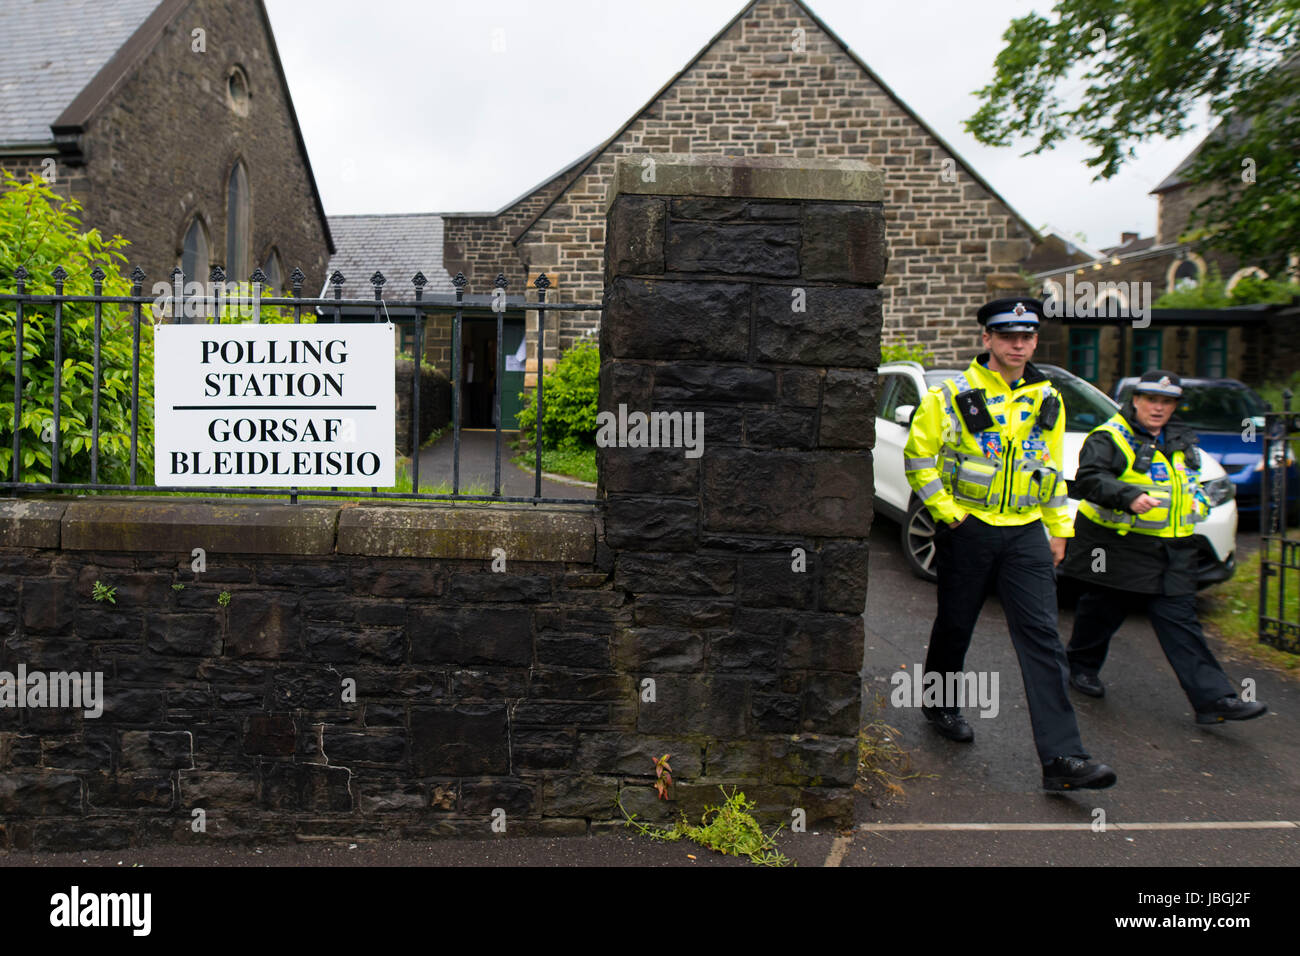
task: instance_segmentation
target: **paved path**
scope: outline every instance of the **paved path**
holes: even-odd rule
[[[494,488],[496,434],[490,430],[462,430],[460,456],[460,488],[463,494],[473,485],[479,485],[482,494],[492,495]],[[421,451],[420,464],[420,484],[452,483],[454,437],[449,430],[438,443]],[[524,471],[509,460],[515,453],[510,445],[512,434],[503,431],[501,454],[502,494],[508,497],[532,497],[536,491],[533,471]],[[595,488],[542,478],[542,497],[595,500]]]

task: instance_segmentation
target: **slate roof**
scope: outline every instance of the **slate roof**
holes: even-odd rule
[[[413,294],[412,278],[418,270],[428,279],[424,294],[454,294],[455,289],[443,262],[444,220],[437,213],[330,216],[328,221],[336,249],[330,260],[328,274],[339,271],[345,278],[343,298],[368,298],[374,294],[369,279],[376,271],[382,272],[387,282],[384,288],[385,298],[411,298]],[[321,295],[333,295],[328,280]]]
[[[42,0],[4,0],[0,5],[0,146],[53,143],[50,126],[160,4],[158,0]]]

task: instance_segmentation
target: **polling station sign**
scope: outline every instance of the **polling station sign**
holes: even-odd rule
[[[160,486],[390,487],[395,483],[394,326],[383,324],[224,325],[160,325],[155,330],[155,483]]]

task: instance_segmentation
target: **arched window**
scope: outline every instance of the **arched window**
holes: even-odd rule
[[[1189,253],[1186,258],[1173,260],[1170,265],[1167,275],[1167,291],[1175,291],[1194,288],[1203,280],[1207,267],[1203,258],[1195,253]]]
[[[248,179],[242,161],[236,163],[229,178],[226,228],[227,252],[225,269],[229,280],[246,281],[251,271],[248,254],[250,225],[249,196]]]
[[[284,274],[278,250],[273,246],[261,268],[268,278],[265,293],[277,298],[284,289],[283,278]]]
[[[204,283],[208,281],[210,266],[209,246],[206,231],[197,215],[192,220],[184,235],[181,262],[180,266],[185,275],[186,281]]]
[[[1254,266],[1250,266],[1238,270],[1231,276],[1227,284],[1225,291],[1231,293],[1240,280],[1248,276],[1254,276],[1264,280],[1268,280],[1268,273],[1261,268]]]

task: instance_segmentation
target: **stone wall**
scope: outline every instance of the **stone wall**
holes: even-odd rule
[[[533,274],[541,269],[558,274],[563,297],[569,301],[598,301],[604,286],[604,201],[619,157],[645,158],[654,153],[701,153],[810,159],[857,158],[881,166],[894,267],[882,283],[885,336],[926,344],[939,361],[967,360],[980,349],[974,312],[990,298],[1023,290],[1017,267],[1031,252],[1030,229],[1001,199],[990,192],[874,75],[867,71],[800,6],[787,0],[765,0],[754,5],[604,148],[593,163],[551,181],[497,218],[446,219],[448,269],[461,269],[477,283],[501,270],[501,263],[528,263]],[[600,322],[600,312],[560,316],[560,335],[563,348]],[[541,219],[520,233],[537,214],[538,199],[550,204],[559,182],[565,187]],[[803,52],[792,51],[795,36],[802,37]]]
[[[705,440],[698,457],[679,447],[602,449],[597,502],[570,506],[208,503],[187,499],[3,499],[0,511],[0,671],[102,673],[104,709],[0,707],[0,848],[84,849],[170,841],[403,838],[460,835],[587,833],[622,826],[621,806],[643,818],[701,812],[723,785],[741,787],[771,825],[803,808],[810,826],[852,821],[872,495],[871,455],[885,255],[879,171],[865,164],[661,159],[658,183],[641,184],[636,163],[621,165],[610,215],[601,408],[703,414]],[[672,800],[656,798],[653,759],[671,753]],[[95,600],[97,581],[114,600]]]

